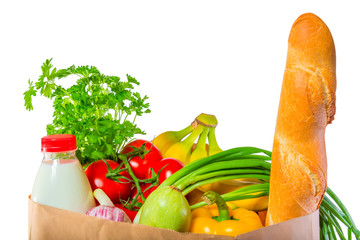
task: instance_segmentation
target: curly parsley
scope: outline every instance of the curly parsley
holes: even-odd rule
[[[86,164],[99,159],[108,159],[117,160],[116,155],[123,146],[129,140],[136,134],[146,134],[135,123],[136,117],[140,116],[144,113],[150,113],[149,104],[145,101],[149,98],[147,96],[141,97],[139,93],[134,91],[134,85],[139,85],[138,81],[129,75],[126,75],[126,81],[120,81],[120,77],[101,74],[97,68],[92,66],[82,66],[76,67],[73,65],[68,68],[57,70],[51,63],[52,59],[47,59],[42,66],[42,74],[35,84],[29,79],[29,88],[24,94],[25,106],[28,111],[33,110],[32,98],[39,91],[41,95],[53,100],[53,105],[54,111],[52,124],[47,125],[47,134],[72,134],[76,136],[78,149],[77,156],[82,164]],[[79,77],[74,85],[66,89],[54,82],[71,75],[75,75]]]

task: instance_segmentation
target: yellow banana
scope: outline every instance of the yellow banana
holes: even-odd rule
[[[193,124],[192,124],[187,127],[179,131],[167,131],[162,133],[156,137],[155,138],[153,141],[154,145],[159,149],[163,156],[170,147],[171,146],[176,143],[179,142],[193,130]]]
[[[177,159],[185,164],[187,164],[189,161],[193,144],[198,137],[202,132],[204,128],[204,126],[195,123],[196,127],[192,132],[191,132],[189,136],[188,135],[184,141],[178,142],[174,144],[167,150],[163,156],[165,158],[173,158]]]
[[[211,127],[209,133],[208,137],[209,145],[209,156],[213,155],[217,153],[222,152],[222,150],[218,145],[217,140],[216,142],[215,131],[215,127]]]
[[[189,205],[192,205],[203,201],[202,197],[203,197],[204,192],[201,191],[197,189],[195,189],[189,193],[185,196],[189,203]]]
[[[191,153],[189,163],[190,163],[204,157],[208,157],[208,153],[206,147],[206,140],[209,132],[209,128],[207,127],[205,127],[199,138],[195,148],[193,152]]]
[[[232,201],[229,202],[232,206],[236,206],[236,208],[245,208],[249,210],[256,211],[261,211],[267,209],[268,205],[269,197],[267,196],[263,196],[257,198],[247,199]],[[256,194],[255,192],[254,194]]]
[[[204,185],[203,185],[197,188],[197,189],[203,191],[201,192],[213,191],[217,192],[219,194],[224,194],[235,190],[240,188],[241,187],[248,185],[249,184],[240,184],[237,186],[235,186],[223,183],[224,182],[216,182]]]
[[[228,207],[232,210],[236,209],[237,208],[238,208],[236,205],[229,201],[230,202],[227,202]]]

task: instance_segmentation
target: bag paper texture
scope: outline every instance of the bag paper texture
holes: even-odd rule
[[[129,240],[133,239],[174,240],[201,240],[205,239],[224,240],[232,240],[236,239],[241,240],[257,239],[276,240],[319,240],[319,215],[318,211],[306,216],[298,218],[243,234],[233,237],[216,235],[202,234],[184,233],[137,224],[115,222],[86,215],[39,204],[28,198],[28,229],[29,239],[34,240],[78,240],[82,239],[97,240]]]

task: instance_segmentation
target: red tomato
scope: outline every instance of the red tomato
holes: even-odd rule
[[[133,210],[131,210],[126,208],[121,204],[115,204],[115,206],[123,210],[131,220],[132,221],[133,221],[135,217],[138,212],[139,211]]]
[[[105,164],[103,160],[98,160],[89,165],[85,170],[85,173],[87,176],[93,191],[98,188],[102,189],[107,195],[113,203],[120,203],[119,197],[123,200],[127,200],[129,196],[131,189],[132,183],[125,179],[119,178],[120,183],[115,181],[111,179],[106,178],[106,173],[108,173],[107,165]],[[116,168],[120,165],[116,162],[111,160],[105,160],[109,165],[112,170]],[[125,177],[131,179],[129,172],[123,171],[119,174]]]
[[[153,169],[156,174],[162,169],[162,170],[159,176],[159,184],[160,184],[167,178],[177,171],[184,167],[184,164],[178,160],[173,158],[165,158],[160,161],[156,163],[152,166]],[[151,177],[151,173],[149,173],[148,176],[149,179]]]
[[[131,158],[129,162],[133,172],[138,179],[146,179],[147,176],[150,168],[156,163],[160,161],[162,158],[162,156],[160,152],[150,141],[142,140],[134,140],[126,145],[120,153],[123,154],[127,154],[133,151],[134,151],[132,147],[139,148],[144,144],[145,144],[145,150],[149,152],[144,155],[143,159],[142,160],[140,156],[136,156],[132,158]]]

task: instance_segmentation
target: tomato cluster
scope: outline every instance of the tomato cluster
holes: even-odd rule
[[[184,164],[173,158],[167,158],[163,159],[161,154],[154,144],[148,141],[138,139],[127,144],[120,153],[121,155],[126,156],[134,176],[140,184],[140,186],[143,196],[146,198],[158,187],[164,180],[184,166]],[[131,219],[133,219],[137,212],[139,204],[134,205],[137,206],[131,210],[130,210],[125,207],[121,203],[125,202],[130,203],[134,201],[142,204],[142,199],[137,189],[134,185],[134,180],[120,160],[120,164],[112,160],[98,160],[89,165],[85,170],[88,179],[93,190],[100,188],[104,191],[116,206],[124,210]]]

